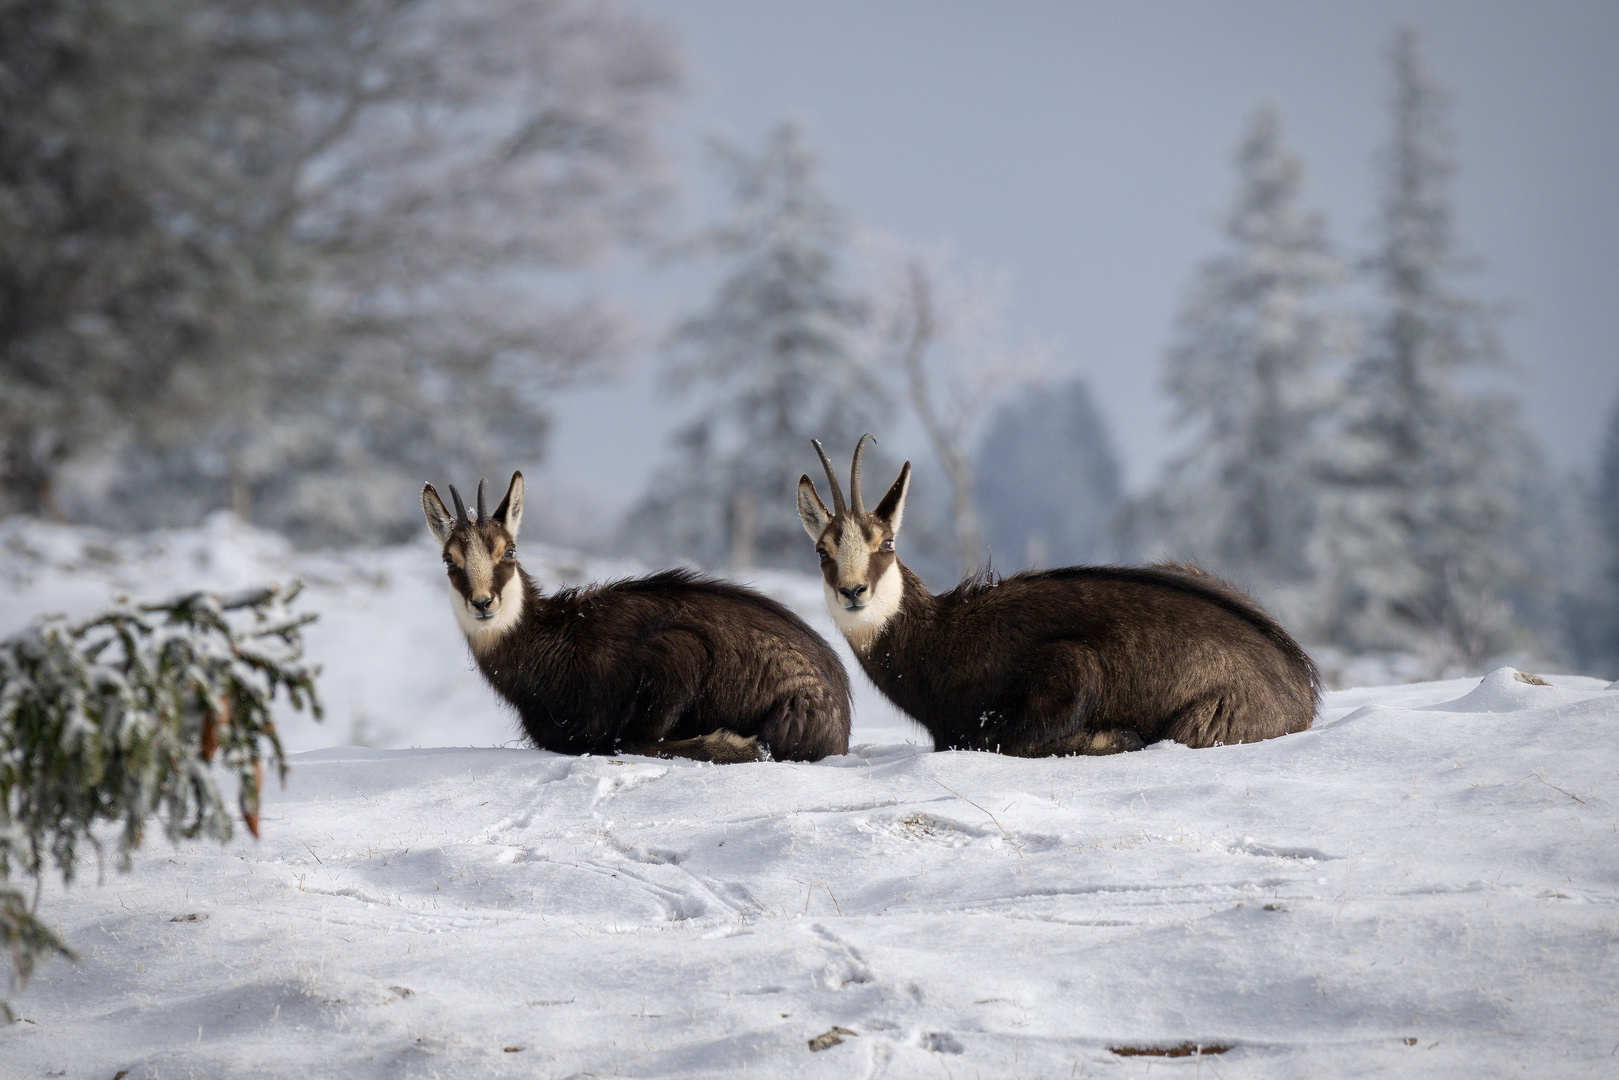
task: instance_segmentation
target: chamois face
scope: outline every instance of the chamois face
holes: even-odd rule
[[[451,605],[462,628],[475,650],[490,646],[522,618],[524,589],[516,558],[516,539],[522,516],[523,480],[520,472],[514,473],[505,497],[492,515],[487,511],[480,481],[475,519],[468,513],[453,485],[450,490],[458,511],[452,518],[431,483],[424,487],[422,501],[429,529],[442,546],[442,556],[453,592]]]
[[[846,506],[829,462],[822,456],[834,502],[834,510],[828,511],[808,475],[802,476],[797,490],[800,519],[813,541],[820,562],[827,605],[835,623],[856,650],[864,650],[901,607],[903,584],[894,543],[901,524],[910,475],[909,461],[874,512],[864,512],[859,483],[859,456],[867,435],[858,443],[851,473],[851,506]]]

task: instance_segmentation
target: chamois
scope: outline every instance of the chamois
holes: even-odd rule
[[[909,461],[872,513],[863,508],[859,466],[867,434],[854,449],[848,506],[820,442],[813,444],[827,475],[834,506],[828,511],[807,474],[798,481],[797,511],[819,554],[828,609],[868,676],[886,696],[929,731],[937,749],[978,749],[1025,756],[1116,753],[1168,738],[1193,747],[1256,741],[1308,729],[1319,699],[1319,677],[1312,660],[1276,622],[1236,588],[1187,566],[1077,567],[1020,573],[997,581],[985,574],[936,596],[899,560],[893,545],[901,525],[910,479]]]
[[[790,610],[752,590],[677,570],[545,595],[516,560],[516,542],[523,511],[523,476],[516,471],[498,508],[489,514],[480,481],[473,519],[454,486],[449,489],[457,511],[452,518],[431,483],[423,488],[422,503],[429,529],[440,544],[452,590],[452,605],[478,667],[493,689],[515,708],[533,746],[568,754],[630,753],[730,763],[761,760],[762,751],[778,759],[814,760],[847,752],[850,712],[848,675],[830,646]]]

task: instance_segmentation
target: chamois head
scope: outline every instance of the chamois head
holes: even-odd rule
[[[422,491],[422,504],[429,528],[442,547],[442,555],[455,596],[452,603],[457,619],[475,648],[492,644],[522,616],[524,589],[516,560],[516,540],[523,512],[523,476],[514,471],[505,497],[492,514],[487,511],[483,480],[478,484],[475,518],[471,516],[454,485],[448,487],[457,512],[452,517],[434,487],[428,483]]]
[[[847,506],[830,462],[818,441],[811,441],[825,469],[834,506],[829,513],[808,474],[800,478],[796,503],[802,523],[815,544],[822,571],[828,608],[835,622],[856,649],[864,649],[900,607],[904,587],[895,551],[895,538],[900,528],[910,479],[911,463],[906,462],[896,480],[872,513],[865,510],[861,489],[860,466],[864,444],[873,436],[863,434],[854,451],[850,479],[850,502]]]

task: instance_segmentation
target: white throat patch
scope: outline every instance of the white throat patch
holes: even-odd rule
[[[827,606],[834,623],[858,654],[866,652],[875,638],[900,609],[903,596],[903,579],[896,559],[877,581],[868,602],[858,609],[850,610],[846,608],[841,597],[830,584],[823,583]]]
[[[486,620],[479,620],[474,609],[458,591],[451,589],[451,601],[456,618],[474,651],[482,651],[491,647],[522,618],[525,600],[523,581],[520,574],[514,573],[500,592],[498,607],[493,618]]]

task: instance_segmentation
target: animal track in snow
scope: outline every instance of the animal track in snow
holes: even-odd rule
[[[817,939],[816,943],[828,954],[816,980],[822,985],[832,989],[840,989],[851,984],[866,984],[874,981],[874,976],[860,952],[818,921],[809,927],[809,931]]]
[[[1243,837],[1234,841],[1226,842],[1215,841],[1212,846],[1216,849],[1232,854],[1272,857],[1292,860],[1314,862],[1341,861],[1342,857],[1329,854],[1314,848],[1275,846],[1265,844],[1248,837]]]
[[[614,798],[633,787],[662,778],[669,772],[669,766],[643,765],[625,765],[604,773],[598,780],[595,793],[590,805],[593,809],[602,803]]]
[[[624,857],[633,861],[649,865],[677,865],[686,859],[689,853],[654,847],[637,846],[621,847],[620,852]]]

